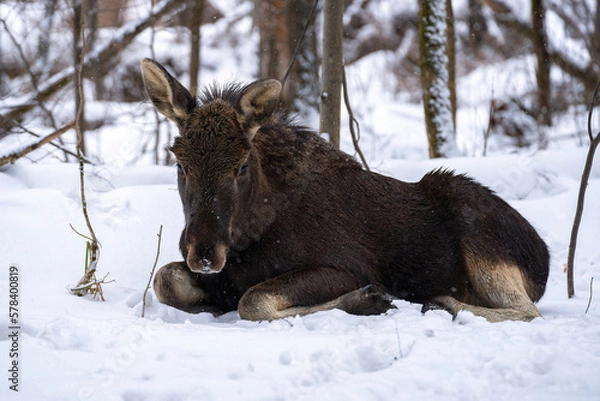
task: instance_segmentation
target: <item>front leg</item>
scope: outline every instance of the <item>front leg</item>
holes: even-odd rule
[[[349,273],[327,268],[314,268],[290,272],[258,284],[250,288],[241,298],[238,307],[239,314],[242,319],[259,321],[264,320],[271,320],[298,315],[305,315],[325,310],[340,309],[352,314],[365,315],[380,314],[394,307],[391,302],[391,298],[380,286],[362,284]]]
[[[159,301],[164,304],[168,305],[187,312],[198,312],[207,311],[214,312],[209,305],[209,301],[207,293],[203,290],[199,283],[198,274],[192,272],[184,262],[172,262],[160,268],[156,274],[154,280],[154,291]]]

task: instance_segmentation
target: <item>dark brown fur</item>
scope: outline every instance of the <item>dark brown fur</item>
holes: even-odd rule
[[[530,320],[540,315],[533,303],[543,295],[548,274],[549,257],[546,245],[529,223],[503,200],[469,178],[446,171],[432,171],[415,184],[364,171],[351,156],[337,150],[308,129],[291,124],[287,116],[276,111],[280,85],[274,80],[210,90],[196,103],[187,90],[154,61],[146,59],[141,63],[146,89],[157,109],[177,124],[181,135],[171,147],[180,165],[178,183],[186,220],[180,243],[184,261],[165,265],[156,275],[154,289],[161,302],[192,312],[214,307],[223,312],[238,309],[242,319],[265,320],[335,308],[358,314],[380,313],[392,307],[388,294],[414,302],[439,305],[454,314],[466,309],[491,321],[510,319]]]

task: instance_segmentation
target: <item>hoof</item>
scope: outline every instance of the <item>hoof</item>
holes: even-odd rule
[[[440,310],[447,312],[455,319],[456,317],[455,309],[453,306],[454,299],[448,296],[441,296],[433,299],[426,303],[424,303],[421,309],[421,313],[424,314],[429,311],[433,311]]]
[[[383,288],[377,285],[369,285],[352,292],[344,296],[345,300],[344,301],[345,307],[340,308],[351,314],[362,315],[376,315],[384,313],[391,309],[396,309],[396,306],[392,302],[394,298],[387,293]]]

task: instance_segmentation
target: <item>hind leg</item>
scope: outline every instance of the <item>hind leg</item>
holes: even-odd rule
[[[168,305],[187,312],[198,312],[208,310],[205,306],[208,300],[208,297],[204,290],[198,285],[197,275],[190,270],[184,262],[172,262],[160,268],[155,276],[153,285],[156,296],[161,303]]]
[[[471,265],[468,271],[472,292],[467,302],[462,302],[450,296],[441,296],[434,299],[433,303],[439,305],[454,315],[463,310],[470,311],[476,316],[480,316],[491,322],[496,322],[508,320],[530,321],[537,317],[541,317],[540,313],[527,292],[526,280],[518,267],[513,265],[499,264],[494,265],[479,263],[478,267]]]

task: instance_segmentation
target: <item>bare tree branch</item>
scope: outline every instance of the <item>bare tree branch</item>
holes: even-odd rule
[[[12,33],[4,19],[1,20],[1,21],[8,35],[16,49],[25,67],[25,69],[30,78],[30,81],[33,89],[37,92],[39,91],[38,83],[38,79],[31,65],[27,59],[20,43],[17,39]],[[40,107],[45,113],[51,121],[53,127],[56,129],[56,123],[52,114],[45,105],[42,99],[36,99]]]
[[[587,88],[593,88],[600,78],[600,74],[592,63],[585,67],[570,59],[570,56],[559,49],[549,46],[548,50],[551,63],[557,66],[568,74],[584,83]],[[516,32],[525,37],[532,37],[532,28],[530,23],[519,19],[513,9],[501,0],[479,0],[494,11],[497,15],[496,21],[501,25]]]
[[[61,144],[59,144],[52,142],[48,142],[47,144],[61,151],[66,154],[74,157],[78,157],[76,153],[66,148]],[[19,128],[24,132],[37,138],[41,138],[42,136],[41,135],[34,132],[29,129],[21,124],[15,122],[15,125]],[[88,164],[94,164],[94,162],[86,157],[84,157],[84,162]]]
[[[124,26],[118,30],[110,41],[95,51],[87,55],[82,63],[83,67],[87,69],[94,69],[103,64],[117,55],[131,43],[135,37],[162,17],[185,6],[185,3],[173,0],[164,0],[153,9],[148,17],[142,20]],[[39,101],[43,101],[49,98],[59,90],[69,84],[73,79],[76,72],[74,68],[70,67],[50,77],[45,84],[40,85],[38,90],[31,96],[29,101],[16,106],[9,112],[5,115],[9,119],[18,119],[24,114],[35,108]]]
[[[143,318],[145,317],[146,301],[147,293],[151,286],[151,281],[155,271],[160,254],[161,247],[162,233],[162,229],[163,227],[161,223],[157,237],[158,235],[156,255],[154,263],[150,273],[149,281],[144,291],[143,295],[143,299],[141,317]]]
[[[75,122],[73,120],[72,122],[44,137],[41,140],[31,144],[20,150],[14,152],[6,156],[0,157],[0,166],[9,163],[13,163],[20,158],[37,149],[55,139],[59,137],[71,129],[75,126]]]
[[[360,126],[353,113],[350,102],[349,97],[347,85],[345,66],[342,71],[342,83],[344,103],[345,103],[349,117],[349,127],[353,144],[355,149],[359,156],[363,165],[367,171],[371,171],[369,167],[362,151],[359,145],[360,135]]]

